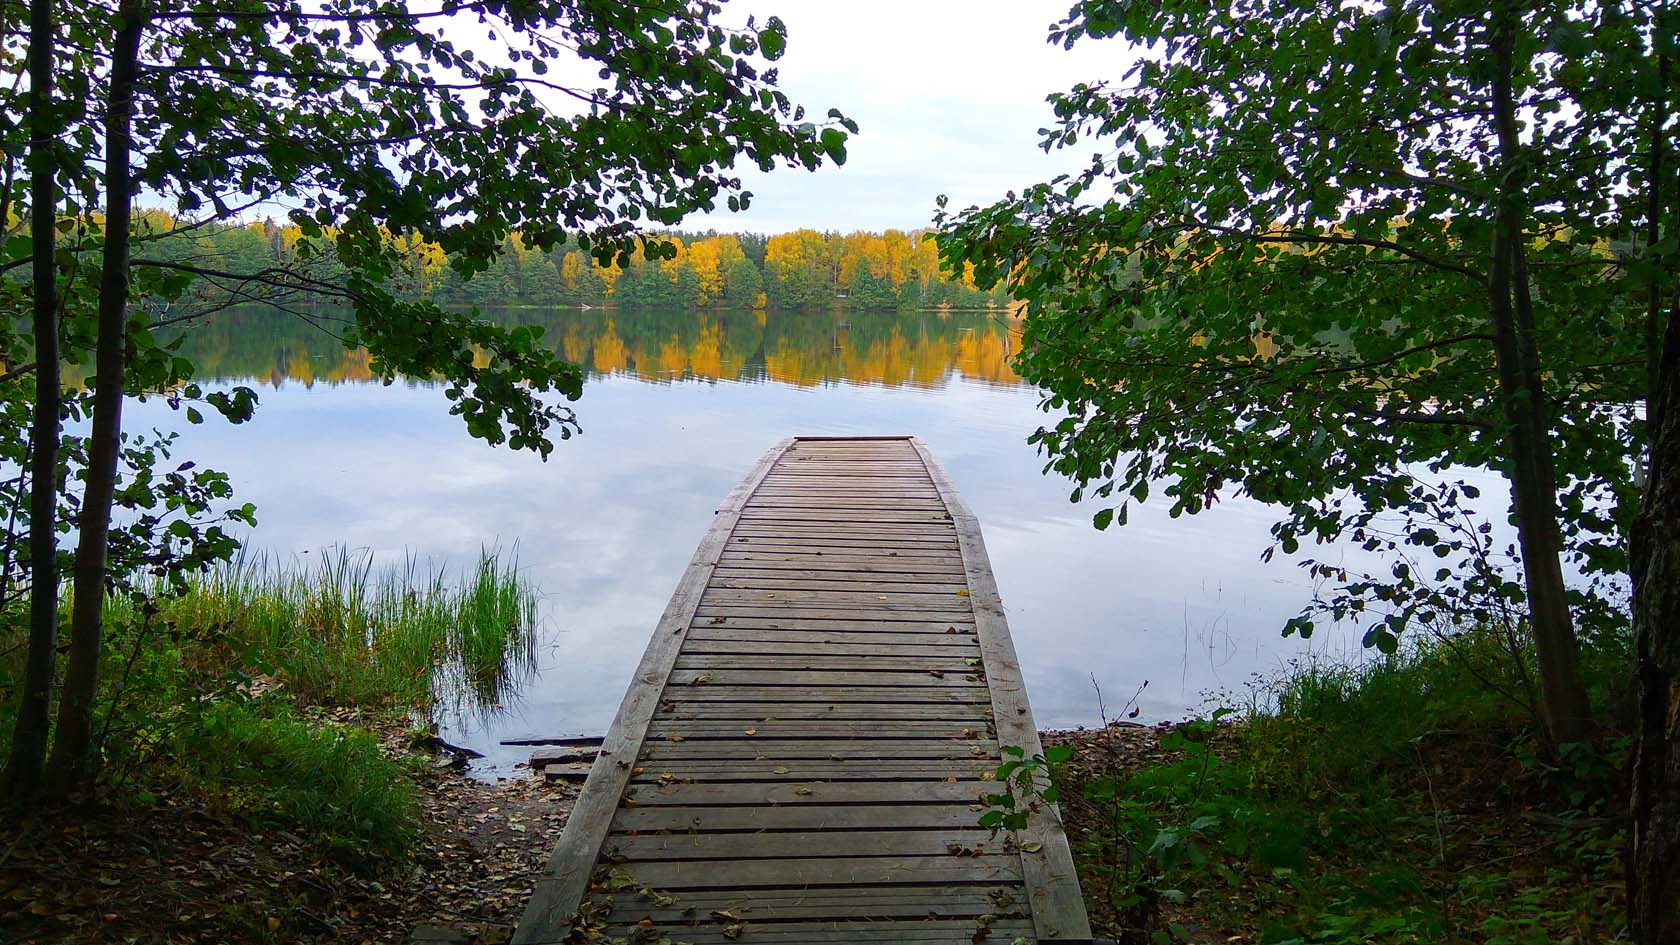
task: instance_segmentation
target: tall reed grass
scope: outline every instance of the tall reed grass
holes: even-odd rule
[[[184,596],[160,599],[164,617],[177,625],[217,630],[223,646],[250,654],[300,702],[333,705],[385,705],[425,708],[441,703],[493,705],[509,694],[535,661],[536,593],[518,575],[515,562],[493,551],[481,553],[475,565],[453,581],[445,567],[424,567],[412,556],[400,567],[377,568],[372,554],[340,547],[324,553],[314,565],[279,563],[265,556],[246,556],[194,579]]]

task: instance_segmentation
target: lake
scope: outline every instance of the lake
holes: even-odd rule
[[[1025,440],[1044,421],[1039,393],[1011,373],[1012,325],[1001,313],[521,312],[495,316],[538,324],[591,373],[577,408],[584,434],[557,445],[548,462],[469,438],[439,388],[423,382],[372,383],[365,358],[283,312],[246,311],[191,330],[185,349],[207,378],[252,385],[262,400],[254,422],[236,428],[214,420],[191,427],[157,398],[131,406],[129,429],[180,430],[180,454],[232,474],[239,498],[258,505],[251,549],[302,562],[336,544],[369,549],[382,560],[469,565],[483,546],[516,551],[521,571],[541,592],[540,649],[536,673],[499,711],[446,718],[444,737],[487,753],[490,772],[507,772],[528,750],[499,747],[502,737],[604,733],[665,604],[719,502],[774,442],[794,434],[915,434],[927,442],[980,518],[1039,725],[1069,728],[1116,716],[1142,685],[1139,721],[1172,720],[1203,705],[1210,691],[1234,692],[1307,652],[1309,644],[1278,632],[1312,591],[1306,575],[1287,561],[1259,562],[1273,515],[1256,502],[1232,496],[1204,515],[1169,519],[1165,502],[1132,508],[1129,525],[1098,533],[1090,523],[1097,504],[1069,504],[1070,482],[1041,472],[1043,460]],[[1357,656],[1349,634],[1322,630],[1309,643],[1315,655]]]

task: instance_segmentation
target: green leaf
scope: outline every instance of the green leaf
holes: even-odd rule
[[[773,61],[781,58],[785,50],[787,37],[785,24],[779,17],[771,16],[767,21],[765,28],[759,31],[758,38],[761,50],[765,58]]]

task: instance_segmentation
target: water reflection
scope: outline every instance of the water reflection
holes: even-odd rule
[[[501,310],[483,313],[488,320],[503,324],[540,325],[569,361],[585,365],[594,377],[625,375],[646,381],[770,381],[806,387],[843,382],[931,388],[959,375],[968,380],[1007,386],[1022,383],[1008,366],[1019,324],[1000,312],[797,312],[787,313],[743,310],[690,313],[667,311],[594,311]],[[344,317],[332,312],[311,313],[309,321],[275,309],[251,308],[195,326],[184,337],[184,353],[197,364],[201,375],[213,378],[255,378],[276,389],[292,382],[307,387],[374,381],[366,351],[348,351],[328,332]]]
[[[1205,515],[1170,520],[1162,503],[1133,508],[1129,525],[1099,534],[1090,525],[1091,508],[1067,503],[1068,482],[1046,476],[1025,437],[1043,422],[1037,390],[1020,383],[1004,364],[1013,338],[1001,315],[743,313],[597,312],[498,314],[547,326],[547,336],[593,371],[578,409],[586,435],[558,446],[548,462],[469,439],[434,385],[367,385],[366,361],[288,315],[250,312],[193,330],[185,345],[206,375],[261,383],[262,406],[252,424],[188,426],[156,399],[134,406],[136,424],[183,431],[180,453],[227,471],[260,514],[252,545],[277,554],[305,556],[340,542],[397,562],[406,554],[467,565],[484,545],[517,546],[521,570],[543,593],[537,674],[499,717],[456,720],[447,737],[489,752],[505,769],[523,754],[495,743],[511,735],[599,733],[607,726],[660,613],[719,502],[766,448],[789,434],[917,434],[938,454],[983,525],[1038,720],[1047,726],[1092,723],[1099,713],[1093,678],[1112,710],[1146,681],[1141,719],[1177,717],[1210,689],[1239,689],[1251,674],[1270,672],[1305,648],[1277,632],[1311,590],[1297,568],[1258,562],[1271,514],[1238,498]],[[1329,633],[1312,644],[1341,653],[1350,643]]]

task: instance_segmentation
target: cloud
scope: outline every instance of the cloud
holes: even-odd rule
[[[956,207],[988,203],[1017,188],[1082,166],[1090,155],[1082,151],[1047,155],[1038,147],[1038,130],[1054,120],[1044,97],[1081,81],[1119,77],[1129,65],[1130,53],[1118,42],[1088,42],[1070,51],[1046,44],[1047,26],[1066,13],[1066,2],[838,2],[815,0],[754,0],[752,13],[779,15],[789,26],[789,50],[779,64],[783,89],[818,116],[836,106],[862,126],[850,143],[845,167],[742,174],[755,198],[749,211],[690,217],[685,226],[740,231],[778,232],[803,226],[841,230],[919,227],[930,223],[936,196],[947,193]]]

